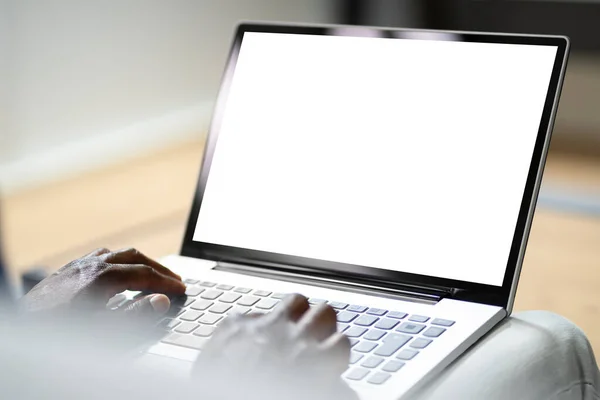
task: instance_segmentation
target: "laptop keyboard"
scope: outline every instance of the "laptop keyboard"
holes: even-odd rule
[[[452,320],[423,315],[409,314],[399,310],[389,310],[314,298],[310,298],[309,303],[313,305],[328,303],[337,312],[337,329],[349,338],[352,347],[349,362],[349,369],[342,375],[347,381],[361,381],[376,385],[384,384],[394,373],[405,367],[434,341],[455,324]],[[168,317],[159,322],[159,327],[169,333],[161,341],[168,344],[199,350],[204,346],[220,322],[233,313],[268,313],[284,298],[286,294],[197,280],[187,279],[186,298],[174,300]]]

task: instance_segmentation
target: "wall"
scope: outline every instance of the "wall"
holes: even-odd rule
[[[336,9],[344,0],[59,0],[0,0],[0,187],[5,194],[55,179],[61,179],[76,173],[166,145],[198,136],[204,131],[210,116],[234,25],[238,20],[251,19],[317,22],[336,22]],[[571,58],[556,127],[556,139],[593,141],[600,144],[600,114],[596,110],[600,100],[600,60],[598,56],[574,54]],[[373,7],[368,21],[383,21],[387,24],[413,25],[411,21],[420,19],[416,0],[401,2],[376,0],[379,5],[394,6],[394,15],[403,17],[398,21],[388,19],[391,14],[385,7]]]
[[[573,52],[570,57],[558,111],[554,138],[563,143],[568,144],[574,142],[581,143],[581,146],[588,146],[600,150],[600,54]]]
[[[269,0],[109,0],[102,1],[76,0],[0,0],[0,12],[5,24],[0,23],[0,48],[10,63],[2,63],[2,138],[0,142],[0,187],[9,192],[53,179],[63,178],[77,171],[98,166],[141,151],[153,149],[169,143],[200,135],[207,123],[236,21],[247,19],[318,22],[334,21],[335,2],[319,0],[287,1]]]
[[[553,136],[553,147],[600,155],[600,114],[597,110],[600,103],[600,62],[598,24],[595,17],[600,15],[600,8],[591,1],[575,1],[570,4],[566,1],[545,2],[541,1],[487,1],[461,0],[433,1],[427,2],[427,11],[422,0],[371,0],[363,3],[363,14],[360,19],[361,23],[378,25],[444,29],[565,34],[569,35],[573,43]]]
[[[12,145],[14,140],[8,140],[11,139],[8,134],[11,130],[10,124],[12,120],[8,118],[12,114],[11,110],[13,97],[14,92],[12,86],[14,82],[8,77],[12,77],[12,64],[11,59],[13,59],[11,34],[13,30],[12,25],[11,12],[11,4],[4,0],[0,0],[0,161],[2,154],[7,154],[12,151]]]

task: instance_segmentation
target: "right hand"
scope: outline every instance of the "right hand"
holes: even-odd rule
[[[306,400],[329,399],[357,399],[356,395],[342,380],[340,376],[347,368],[350,352],[350,344],[348,338],[336,330],[336,313],[330,306],[323,304],[311,308],[305,296],[289,295],[268,315],[230,316],[221,324],[198,358],[195,367],[198,372],[198,378],[209,383],[208,387],[223,389],[227,398],[264,399],[301,399]]]

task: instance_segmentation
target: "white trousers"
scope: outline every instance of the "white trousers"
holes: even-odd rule
[[[599,399],[600,375],[591,347],[583,332],[566,319],[548,312],[533,311],[516,314],[502,322],[472,348],[432,381],[415,399],[538,400]],[[116,361],[113,353],[106,354],[105,348],[89,347],[88,337],[80,344],[72,337],[61,335],[60,329],[53,337],[35,329],[22,329],[17,325],[0,320],[0,399],[61,399],[66,400],[93,399],[160,399],[185,398],[198,390],[197,383],[182,376],[176,381],[168,374],[133,373],[130,363]],[[214,385],[221,396],[223,385]],[[58,325],[69,332],[73,326]],[[220,397],[203,392],[206,398]]]
[[[501,323],[465,354],[444,371],[415,398],[419,399],[506,399],[513,400],[524,399],[531,400],[542,399],[547,400],[600,399],[600,375],[590,343],[581,330],[568,320],[553,313],[540,311],[529,311],[515,314]]]

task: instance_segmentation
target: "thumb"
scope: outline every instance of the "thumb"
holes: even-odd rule
[[[132,303],[125,308],[124,311],[127,315],[138,315],[142,316],[157,315],[161,315],[167,312],[170,307],[170,300],[165,294],[153,294],[144,297]]]

